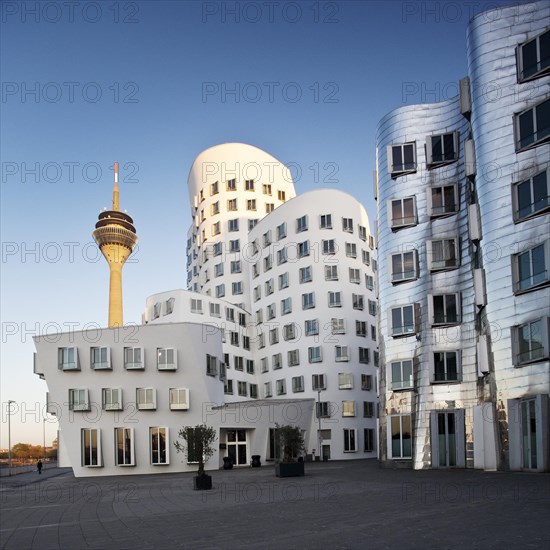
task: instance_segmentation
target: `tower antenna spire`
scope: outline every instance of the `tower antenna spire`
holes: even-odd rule
[[[120,209],[119,200],[118,177],[118,162],[114,162],[114,188],[113,193],[112,210],[115,211],[119,211]]]

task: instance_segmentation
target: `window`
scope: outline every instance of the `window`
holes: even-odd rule
[[[281,274],[280,273],[278,281],[279,287],[280,290],[288,287],[289,285],[289,276],[288,272],[286,272]]]
[[[305,215],[301,217],[296,219],[296,233],[303,232],[301,231],[306,231],[308,228],[308,222],[307,215]]]
[[[254,180],[245,180],[245,190],[248,191],[254,191]]]
[[[334,281],[338,280],[338,266],[336,265],[329,265],[325,266],[325,280],[330,281]]]
[[[280,380],[276,380],[276,394],[279,395],[285,395],[286,393],[286,380],[284,379],[278,379]]]
[[[371,391],[372,389],[372,375],[362,374],[361,375],[361,390],[366,391]]]
[[[370,361],[370,352],[369,348],[359,347],[359,362],[361,363],[368,364]]]
[[[234,356],[234,366],[235,370],[243,372],[244,368],[244,361],[242,356]]]
[[[274,204],[272,203],[266,203],[265,206],[266,214],[267,214],[271,213],[274,209]]]
[[[335,361],[340,362],[345,362],[350,360],[348,346],[335,346]]]
[[[550,264],[550,241],[547,241],[518,254],[512,255],[512,269],[514,293],[516,294],[539,288],[548,284],[550,280],[549,276]]]
[[[122,395],[122,389],[118,388],[102,388],[102,410],[123,410]]]
[[[377,306],[375,301],[369,300],[368,301],[368,310],[370,315],[375,316],[376,316],[377,312]]]
[[[248,350],[250,350],[250,337],[246,336],[243,335],[243,349]]]
[[[374,288],[374,277],[369,275],[365,275],[365,284],[367,289],[369,290],[373,290]]]
[[[281,190],[278,190],[278,200],[283,201],[283,203],[286,199],[286,192]]]
[[[517,151],[525,150],[546,142],[550,139],[550,126],[548,123],[550,116],[550,98],[522,112],[515,115],[515,124],[516,146]]]
[[[353,233],[353,222],[352,218],[342,218],[342,230],[345,232]]]
[[[367,331],[367,323],[363,321],[356,320],[356,335],[362,337],[366,337]]]
[[[127,428],[119,427],[114,429],[115,437],[115,466],[135,466],[134,438],[134,432],[133,428]]]
[[[239,333],[236,331],[229,331],[230,337],[230,341],[231,345],[238,346],[239,346]]]
[[[210,185],[210,194],[211,196],[215,195],[219,193],[219,183],[216,181]]]
[[[281,315],[285,315],[291,313],[292,311],[292,305],[291,298],[289,297],[282,300],[281,301]]]
[[[302,376],[292,377],[292,392],[294,393],[303,392],[304,390],[304,377]]]
[[[278,266],[287,262],[287,258],[286,249],[285,247],[277,251],[277,260]]]
[[[318,401],[315,403],[316,407],[316,417],[319,418],[329,418],[331,415],[331,411],[330,402],[320,402]]]
[[[254,384],[250,383],[249,386],[249,392],[250,398],[258,399],[258,388],[257,384]]]
[[[97,370],[102,369],[111,369],[110,348],[106,347],[92,347],[90,350],[90,363],[91,369]]]
[[[412,458],[412,446],[411,415],[398,415],[389,417],[390,428],[387,432],[391,442],[391,458],[396,459],[408,459]]]
[[[225,296],[225,284],[220,284],[215,287],[215,291],[217,299]]]
[[[143,348],[124,347],[124,369],[144,369],[143,356]]]
[[[243,294],[243,284],[241,281],[237,281],[232,283],[232,295],[239,295]]]
[[[318,335],[319,333],[319,326],[318,319],[314,319],[312,320],[306,320],[305,323],[305,335],[307,336]]]
[[[319,391],[326,390],[326,379],[325,374],[313,374],[312,377],[312,387],[313,391]]]
[[[239,219],[237,218],[235,219],[233,219],[229,220],[228,225],[228,231],[231,232],[235,232],[239,230]]]
[[[291,324],[284,325],[283,328],[283,337],[286,341],[295,339],[297,336],[296,324],[294,323],[289,323]]]
[[[456,161],[458,158],[458,132],[451,132],[449,133],[440,134],[426,137],[427,168],[434,168]]]
[[[312,281],[312,269],[311,265],[306,267],[300,268],[299,273],[299,280],[300,284],[310,282]]]
[[[232,274],[235,273],[241,273],[242,268],[241,266],[241,262],[240,260],[230,261],[230,271]]]
[[[157,348],[157,366],[158,370],[177,370],[177,350],[173,348]]]
[[[189,410],[189,389],[185,388],[169,388],[169,396],[170,410]]]
[[[263,194],[265,194],[271,196],[272,194],[272,186],[269,184],[263,184],[262,187]]]
[[[451,352],[434,352],[433,357],[434,364],[433,371],[433,382],[459,382],[459,352],[455,351]]]
[[[235,320],[234,313],[234,309],[232,308],[226,307],[226,320],[229,321],[234,322]]]
[[[367,232],[366,227],[362,226],[363,225],[358,225],[358,229],[359,237],[361,240],[366,241],[367,239]]]
[[[356,244],[354,243],[347,243],[346,241],[345,245],[346,255],[348,257],[356,258],[357,256],[357,251]]]
[[[249,374],[254,374],[255,371],[254,362],[253,360],[247,359],[246,362],[246,372]]]
[[[391,279],[392,283],[397,283],[416,279],[418,276],[417,267],[418,263],[417,250],[402,253],[392,254],[391,259]]]
[[[284,222],[277,226],[276,231],[277,240],[281,240],[287,236],[287,233],[286,222]]]
[[[220,242],[216,242],[218,243],[214,243],[213,248],[213,255],[214,257],[218,256],[222,254],[222,243]]]
[[[370,252],[367,250],[362,250],[362,261],[366,266],[370,265]]]
[[[81,431],[81,465],[84,467],[98,467],[102,466],[102,459],[100,429],[96,428],[83,428]]]
[[[287,353],[288,366],[290,367],[299,365],[299,351],[300,350],[297,349],[293,350],[289,350]]]
[[[303,310],[310,309],[315,307],[315,303],[314,294],[315,293],[312,292],[308,293],[302,294],[302,308]]]
[[[267,320],[270,320],[276,317],[275,309],[275,304],[271,304],[267,306],[266,311]]]
[[[331,334],[345,334],[346,332],[345,323],[345,319],[341,318],[332,318],[331,321]]]
[[[270,336],[270,344],[273,345],[278,343],[279,341],[279,337],[278,328],[276,327],[271,329],[269,334]]]
[[[550,210],[550,169],[546,169],[532,177],[520,182],[513,184],[514,221],[521,221],[541,214]]]
[[[153,388],[136,388],[136,405],[138,410],[152,410],[156,409],[156,390]]]
[[[354,417],[356,416],[356,412],[355,401],[345,400],[343,401],[342,402],[342,416],[345,417]]]
[[[201,314],[203,313],[202,306],[202,300],[198,299],[191,299],[191,312],[194,313]]]
[[[536,320],[530,321],[518,326],[512,327],[512,347],[513,363],[516,367],[543,360],[548,360],[550,356],[549,349],[549,318],[545,317]]]
[[[391,388],[393,391],[413,388],[413,363],[412,359],[408,359],[404,360],[396,361],[391,362],[390,369],[391,367]]]
[[[331,307],[342,307],[341,295],[340,291],[336,292],[330,291],[328,293],[328,306]]]
[[[222,276],[224,271],[223,267],[224,267],[223,263],[219,262],[221,263],[215,265],[214,268],[214,276],[217,277]]]
[[[376,341],[377,337],[376,328],[376,326],[372,325],[371,326],[371,339],[374,341]]]
[[[258,221],[258,219],[254,219],[252,218],[248,220],[248,230],[250,231],[257,225]]]
[[[428,188],[427,194],[428,204],[428,209],[429,213],[432,218],[447,216],[458,212],[459,201],[458,192],[458,185],[454,184],[446,185]]]
[[[235,198],[227,201],[227,210],[230,211],[237,211],[237,199]]]
[[[460,307],[460,294],[456,293],[454,294],[434,295],[430,295],[428,302],[430,323],[435,326],[440,325],[449,325],[456,324],[461,322]]]
[[[408,173],[412,173],[416,171],[416,146],[415,142],[401,144],[391,145],[388,148],[388,170],[390,173],[392,178]]]
[[[323,229],[332,229],[332,215],[330,214],[320,215],[320,228]]]
[[[261,373],[265,373],[268,372],[268,359],[265,357],[260,359],[260,367]]]
[[[230,247],[230,252],[232,253],[239,252],[240,250],[240,243],[239,239],[235,239],[237,240],[230,240],[229,243]]]
[[[364,308],[364,295],[354,294],[352,294],[352,299],[353,309],[359,310],[363,310]],[[375,312],[374,315],[376,314]]]
[[[216,236],[216,235],[220,234],[221,230],[221,225],[219,221],[213,224],[212,225],[212,236]]]
[[[220,304],[214,303],[210,303],[210,315],[216,317],[221,317],[221,308]]]
[[[338,376],[339,389],[353,389],[353,374],[351,373],[339,373]]]
[[[360,284],[361,280],[360,275],[360,270],[357,268],[349,268],[349,279],[350,283],[356,284]]]
[[[90,411],[90,405],[88,395],[88,389],[69,389],[68,398],[68,404],[69,410],[76,411]]]
[[[309,240],[308,242],[307,240],[300,243],[298,243],[297,252],[299,258],[306,257],[304,256],[309,256],[310,253],[309,248]]]
[[[415,333],[416,329],[414,312],[415,308],[414,305],[405,305],[407,306],[396,307],[391,309],[391,333],[393,337],[396,337]]]
[[[224,394],[233,395],[234,391],[233,384],[233,380],[232,380],[229,379],[224,382]]]
[[[264,268],[264,272],[266,272],[272,269],[273,261],[273,256],[270,254],[263,259]]]
[[[58,348],[58,368],[62,370],[80,370],[80,367],[78,359],[78,351],[76,347],[64,347],[62,348]]]
[[[546,30],[545,32],[523,43],[518,45],[516,53],[517,61],[517,72],[518,82],[525,82],[542,76],[550,72],[550,30]]]
[[[427,242],[427,250],[429,267],[431,271],[454,269],[460,265],[458,239],[453,238]]]
[[[326,240],[322,240],[322,253],[325,254],[334,254],[335,252],[335,240],[333,239],[330,239]]]
[[[309,363],[314,363],[323,361],[322,360],[322,351],[320,346],[316,346],[312,347],[308,347],[308,357]]]
[[[169,299],[165,301],[165,315],[168,315],[172,313],[174,309],[175,298],[169,298]]]
[[[264,248],[268,246],[272,243],[272,235],[271,230],[269,230],[263,234],[262,238],[263,242],[263,246]]]
[[[417,219],[415,199],[414,197],[406,197],[408,198],[396,199],[390,201],[389,209],[391,213],[391,229],[397,229],[411,226],[417,224]]]
[[[150,460],[152,465],[164,465],[169,464],[169,449],[170,445],[169,440],[169,428],[165,427],[150,427],[149,431],[150,449]]]
[[[376,452],[375,435],[375,430],[370,428],[366,428],[363,430],[364,434],[364,452]]]
[[[248,394],[247,393],[248,387],[246,382],[242,381],[238,381],[237,386],[238,395],[241,396],[247,397]]]
[[[363,417],[366,418],[370,418],[374,417],[375,413],[374,412],[375,408],[374,406],[374,402],[366,401],[364,402],[363,403]]]
[[[282,368],[282,357],[280,353],[278,354],[274,354],[272,357],[272,368],[273,370],[277,370]]]

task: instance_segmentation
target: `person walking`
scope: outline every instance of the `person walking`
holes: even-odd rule
[[[37,463],[37,469],[39,474],[41,474],[43,465],[42,461],[39,459]]]

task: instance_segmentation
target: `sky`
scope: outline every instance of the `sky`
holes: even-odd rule
[[[204,149],[223,142],[244,142],[258,147],[291,166],[297,193],[326,186],[343,189],[365,204],[373,230],[377,211],[372,191],[377,122],[388,112],[403,105],[447,100],[457,94],[457,81],[466,75],[466,27],[471,16],[510,2],[324,1],[130,1],[68,2],[62,1],[0,2],[0,74],[2,83],[0,108],[1,210],[1,422],[0,447],[7,448],[8,399],[11,404],[11,442],[42,443],[46,383],[33,374],[33,335],[107,326],[108,268],[91,237],[98,213],[111,202],[114,160],[120,163],[120,204],[134,219],[140,241],[124,270],[124,322],[140,322],[147,295],[186,286],[186,235],[191,219],[185,181],[194,158]],[[56,422],[46,419],[46,444],[56,438]]]

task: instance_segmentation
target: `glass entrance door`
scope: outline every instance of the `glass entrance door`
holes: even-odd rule
[[[247,443],[246,430],[228,430],[226,438],[227,448],[227,454],[233,461],[234,465],[248,465],[247,452]]]
[[[538,465],[537,456],[537,432],[536,409],[536,403],[535,398],[521,402],[521,409],[522,442],[523,460],[523,464],[522,465],[524,469],[537,469]]]
[[[454,412],[437,413],[437,431],[439,458],[439,467],[447,467],[456,466],[457,460],[456,433],[455,421],[456,421]]]

